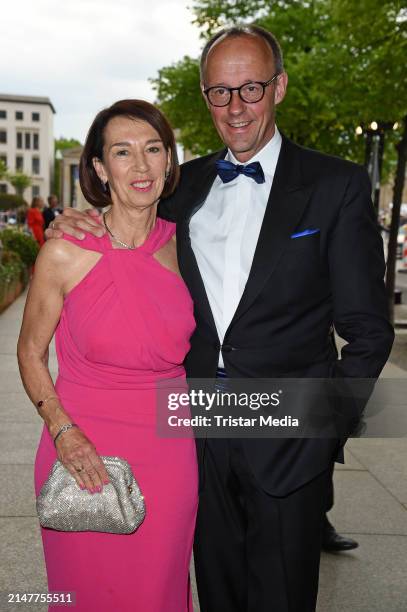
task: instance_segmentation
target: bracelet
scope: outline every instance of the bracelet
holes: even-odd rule
[[[43,407],[46,403],[52,399],[55,399],[59,401],[59,400],[58,396],[54,395],[51,395],[42,400],[40,400],[37,402],[36,403],[37,410]]]
[[[58,432],[54,438],[54,445],[56,445],[56,442],[59,436],[74,427],[78,427],[78,425],[74,423],[67,423],[60,428]]]

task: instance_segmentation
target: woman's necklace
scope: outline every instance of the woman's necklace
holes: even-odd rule
[[[103,213],[103,222],[106,229],[108,233],[113,239],[116,242],[123,247],[130,250],[134,250],[138,247],[132,246],[131,246],[118,239],[112,232],[109,227],[106,220],[107,212]]]

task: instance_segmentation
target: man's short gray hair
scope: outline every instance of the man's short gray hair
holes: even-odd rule
[[[267,30],[259,26],[252,24],[246,25],[234,26],[220,30],[207,42],[202,52],[200,62],[200,73],[201,79],[203,82],[207,57],[209,52],[215,43],[219,40],[233,37],[250,36],[256,36],[264,39],[270,48],[273,54],[276,72],[281,73],[284,71],[283,58],[282,51],[279,43],[273,34]]]

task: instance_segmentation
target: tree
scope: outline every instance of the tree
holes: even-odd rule
[[[21,196],[14,194],[6,193],[2,193],[0,196],[0,210],[5,211],[19,209],[23,209],[27,207],[27,203]]]
[[[157,92],[160,108],[165,113],[173,127],[180,131],[180,138],[182,145],[196,155],[204,155],[219,148],[222,144],[212,123],[209,119],[207,108],[200,92],[199,60],[185,56],[182,60],[171,66],[165,67],[160,70],[157,79],[152,79],[153,86]]]
[[[355,135],[355,127],[361,124],[368,125],[373,121],[399,123],[398,130],[387,133],[382,180],[397,172],[396,177],[387,276],[387,289],[392,308],[394,286],[396,237],[399,221],[399,207],[405,173],[405,138],[402,134],[403,124],[402,118],[407,116],[407,80],[405,76],[405,58],[407,54],[407,7],[398,0],[365,0],[356,3],[352,0],[196,0],[193,6],[196,24],[200,27],[203,40],[211,36],[217,28],[244,22],[255,22],[274,33],[282,45],[289,82],[287,96],[277,110],[277,121],[280,128],[298,143],[363,163],[365,144],[363,138]],[[202,154],[219,147],[210,121],[203,114],[198,83],[199,77],[197,60],[185,58],[177,64],[162,69],[154,82],[160,103],[175,127],[179,128],[181,142],[197,154]],[[185,99],[182,93],[195,82],[195,98],[190,94]]]
[[[386,287],[391,321],[394,322],[394,296],[395,284],[396,262],[397,240],[400,223],[400,216],[402,197],[405,181],[407,162],[407,116],[405,116],[403,121],[404,127],[403,135],[401,140],[396,146],[398,153],[398,159],[394,185],[393,204],[392,215],[388,246],[388,253],[386,273]]]
[[[31,177],[19,171],[14,172],[16,173],[7,173],[7,179],[15,189],[17,195],[23,197],[24,192],[32,183]]]
[[[4,161],[0,159],[0,180],[1,180],[7,177],[8,168],[7,167]]]
[[[355,128],[360,122],[369,123],[376,117],[386,121],[386,117],[400,118],[405,114],[396,108],[402,104],[403,28],[400,19],[399,2],[382,2],[371,0],[355,3],[350,0],[293,0],[289,1],[245,0],[201,0],[194,3],[195,22],[201,29],[204,40],[219,27],[240,22],[255,22],[273,32],[282,44],[289,81],[287,96],[277,111],[278,124],[286,134],[301,144],[362,162],[364,158],[364,140],[355,136]],[[219,141],[205,111],[199,88],[198,60],[186,57],[178,63],[162,69],[153,81],[159,102],[175,127],[179,129],[181,142],[195,153],[202,154],[219,147]],[[386,157],[385,173],[395,167],[395,154],[392,148]],[[398,84],[397,96],[388,96],[395,79]],[[390,137],[388,144],[397,138],[396,134]]]
[[[336,79],[335,71],[321,59],[329,53],[332,24],[327,13],[329,3],[325,0],[317,0],[313,3],[296,1],[290,2],[267,2],[256,0],[248,2],[219,2],[215,0],[206,0],[195,4],[196,23],[201,27],[203,37],[211,35],[218,26],[231,25],[237,21],[252,21],[256,16],[256,22],[273,32],[280,41],[284,50],[286,68],[289,74],[289,86],[286,98],[277,110],[278,124],[286,134],[301,144],[361,161],[363,157],[363,143],[354,136],[355,126],[355,117],[340,117],[337,107],[337,91],[332,95],[333,85],[327,87],[327,81]],[[219,140],[208,118],[199,88],[198,60],[186,57],[175,65],[163,68],[153,82],[163,111],[168,115],[174,127],[179,129],[181,143],[199,155],[219,147]]]
[[[363,100],[363,108],[359,110],[359,115],[363,113],[365,121],[398,122],[400,127],[388,137],[387,158],[390,162],[390,168],[395,174],[392,216],[389,238],[386,274],[386,288],[391,320],[394,321],[394,301],[397,237],[400,221],[400,213],[406,169],[407,153],[407,80],[405,76],[405,59],[407,51],[407,10],[400,1],[388,0],[363,0],[363,11],[358,10],[352,0],[341,0],[335,4],[334,12],[336,21],[343,37],[347,42],[343,47],[348,56],[352,56],[353,80],[348,79],[348,85],[356,90],[358,99]],[[357,113],[357,107],[350,110]]]

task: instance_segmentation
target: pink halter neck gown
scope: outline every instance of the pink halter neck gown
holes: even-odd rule
[[[160,264],[154,255],[174,235],[175,225],[157,218],[156,225],[144,244],[136,250],[113,249],[109,237],[97,238],[89,235],[82,241],[64,237],[82,248],[100,253],[101,257],[93,268],[67,295],[56,334],[59,373],[55,388],[72,421],[77,423],[94,444],[99,454],[123,457],[129,462],[145,497],[146,517],[139,529],[130,536],[91,532],[59,532],[42,528],[49,591],[75,591],[77,612],[192,612],[189,570],[197,503],[197,471],[194,439],[159,439],[156,434],[156,384],[159,380],[185,377],[182,361],[189,349],[189,339],[194,327],[192,300],[181,278]],[[55,447],[45,427],[35,461],[35,483],[37,495],[56,457]]]

